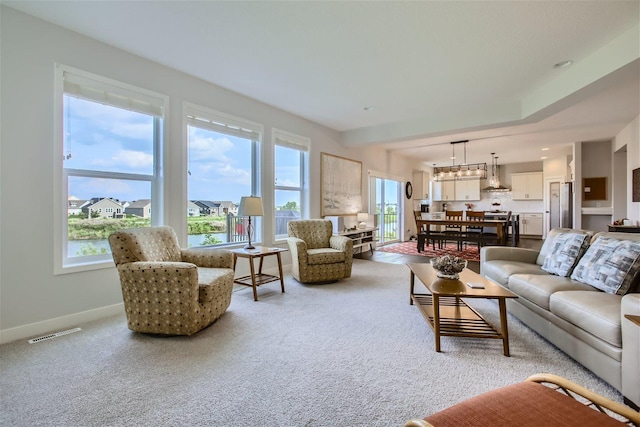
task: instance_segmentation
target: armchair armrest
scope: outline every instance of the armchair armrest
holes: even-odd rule
[[[536,264],[539,251],[531,249],[499,246],[489,246],[481,248],[480,254],[480,263],[493,260],[504,260],[522,262]]]
[[[640,352],[640,325],[625,317],[626,315],[635,316],[640,316],[640,293],[631,293],[623,296],[621,302],[621,319],[622,341],[623,345],[622,350],[622,362],[621,366],[622,382],[622,393],[625,398],[633,402],[636,406],[640,406],[640,358],[637,357]]]
[[[195,264],[183,262],[155,262],[139,261],[130,263],[121,264],[116,267],[120,276],[123,295],[127,301],[127,293],[132,297],[141,290],[151,290],[149,298],[163,298],[165,292],[172,292],[171,301],[193,303],[197,302],[199,297],[198,282],[198,270]],[[139,294],[134,299],[140,299]]]
[[[307,253],[307,246],[305,241],[301,239],[294,237],[288,237],[287,240],[291,253],[293,259],[306,259]]]
[[[336,235],[332,235],[330,238],[329,244],[331,248],[345,252],[353,252],[353,240],[345,236]]]
[[[233,268],[233,258],[231,252],[221,249],[207,249],[201,248],[195,249],[181,249],[182,260],[185,262],[192,263],[199,267],[212,268]]]

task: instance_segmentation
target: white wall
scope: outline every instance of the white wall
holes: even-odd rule
[[[339,134],[335,131],[246,97],[5,7],[0,5],[1,78],[1,144],[0,173],[2,214],[0,218],[0,343],[75,325],[80,322],[122,311],[120,286],[115,268],[60,275],[53,275],[53,232],[58,225],[53,222],[53,143],[54,63],[61,63],[170,96],[170,107],[165,122],[166,130],[165,177],[166,223],[176,228],[183,244],[186,240],[184,202],[186,198],[185,150],[182,139],[182,103],[187,101],[264,124],[263,183],[273,182],[271,128],[275,127],[311,138],[312,144],[310,158],[310,196],[311,218],[320,216],[320,152],[326,152],[363,161],[363,184],[367,181],[366,170],[373,169],[410,179],[414,166],[405,159],[388,156],[385,150],[347,150],[339,144]],[[274,203],[271,188],[263,184],[265,211],[271,211]],[[271,220],[265,221],[265,244],[271,243]],[[363,206],[368,202],[365,183]]]
[[[640,202],[632,202],[632,171],[640,167],[640,116],[637,116],[634,120],[627,125],[614,139],[613,146],[614,150],[618,150],[626,145],[627,151],[627,172],[627,212],[626,217],[631,220],[636,221],[640,221]]]

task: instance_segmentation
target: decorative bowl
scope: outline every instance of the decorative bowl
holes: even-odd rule
[[[431,259],[431,266],[435,269],[437,273],[437,277],[441,278],[450,279],[459,279],[459,274],[467,265],[467,260],[462,258],[451,255],[444,255],[444,256]]]

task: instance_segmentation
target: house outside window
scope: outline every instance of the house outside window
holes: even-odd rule
[[[286,239],[287,235],[287,225],[289,221],[308,217],[308,154],[310,146],[310,139],[277,129],[273,129],[272,134],[274,149],[274,174],[275,226],[275,241]]]
[[[112,266],[108,235],[118,229],[163,224],[160,215],[148,218],[123,213],[130,200],[149,199],[156,207],[155,212],[162,212],[162,184],[161,180],[163,117],[168,101],[166,96],[59,64],[56,67],[56,105],[54,109],[56,117],[56,159],[60,162],[55,175],[57,205],[56,209],[55,264],[55,274]],[[78,210],[76,200],[84,201]]]
[[[248,241],[247,231],[248,219],[237,216],[240,201],[243,196],[260,196],[260,157],[263,129],[262,125],[237,117],[191,104],[185,103],[184,108],[187,125],[187,208],[188,246],[193,247],[214,245],[218,246],[234,244]],[[252,218],[253,233],[252,242],[262,242],[262,218]]]

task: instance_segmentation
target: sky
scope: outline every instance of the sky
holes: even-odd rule
[[[145,175],[153,175],[153,117],[147,115],[76,98],[65,95],[65,140],[64,144],[65,168],[82,169]],[[250,140],[189,126],[188,175],[188,199],[193,200],[207,200],[239,202],[242,196],[252,195],[251,184],[251,144]],[[143,181],[116,179],[69,177],[69,196],[84,200],[96,197],[110,197],[123,201],[129,201],[151,198],[150,183]],[[276,154],[278,165],[276,178],[279,185],[299,185],[298,156],[295,150],[278,147]],[[281,206],[291,198],[286,192],[276,192],[276,205]]]

